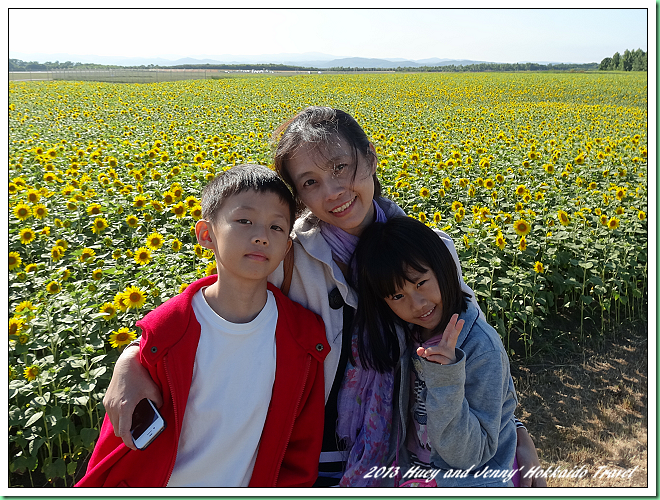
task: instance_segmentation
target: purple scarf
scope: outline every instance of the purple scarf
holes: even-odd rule
[[[380,479],[365,479],[364,475],[374,466],[385,466],[389,445],[393,407],[392,403],[394,388],[393,372],[382,373],[353,366],[349,361],[338,397],[338,412],[337,433],[340,438],[345,439],[349,446],[349,453],[344,474],[340,482],[340,486],[379,486]],[[320,226],[321,234],[330,246],[334,256],[342,262],[348,265],[359,239],[332,225],[322,222]],[[377,222],[385,222],[388,218],[374,199]],[[353,333],[352,346],[353,357],[357,359],[357,336]]]

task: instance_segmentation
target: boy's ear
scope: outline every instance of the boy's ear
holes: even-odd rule
[[[201,219],[196,222],[195,228],[195,232],[198,243],[203,247],[209,249],[215,249],[214,245],[211,227],[209,222],[205,220]]]

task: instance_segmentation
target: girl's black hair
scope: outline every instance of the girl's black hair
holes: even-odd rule
[[[326,153],[325,148],[333,142],[342,139],[347,142],[353,153],[354,179],[356,174],[360,155],[369,161],[377,161],[376,157],[370,148],[371,144],[365,132],[351,115],[341,110],[319,106],[310,106],[282,124],[273,132],[272,141],[276,145],[274,155],[274,166],[276,171],[290,187],[300,207],[300,202],[296,188],[288,171],[288,161],[303,147],[313,147],[320,159],[324,159]],[[374,198],[380,197],[382,191],[381,184],[375,172],[373,176],[374,186]]]
[[[384,299],[392,295],[408,281],[413,282],[407,274],[412,270],[422,273],[432,270],[437,279],[442,299],[442,317],[433,334],[442,333],[452,315],[465,310],[467,306],[465,299],[471,297],[461,287],[455,262],[449,250],[439,236],[431,229],[422,223],[410,217],[394,217],[383,223],[374,222],[362,233],[351,263],[357,271],[358,306],[353,326],[357,329],[357,347],[359,362],[362,366],[381,372],[394,369],[401,354],[396,326],[401,326],[406,334],[406,342],[414,341],[414,329],[394,314]]]

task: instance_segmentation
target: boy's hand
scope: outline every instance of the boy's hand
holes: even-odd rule
[[[464,320],[458,320],[458,314],[454,314],[450,319],[445,329],[441,340],[438,345],[425,349],[422,346],[417,349],[418,356],[422,357],[429,361],[444,365],[456,363],[456,358],[455,351],[458,337],[464,324]]]
[[[117,361],[113,373],[109,386],[103,400],[106,411],[114,430],[115,436],[120,437],[126,446],[133,450],[137,449],[134,444],[130,432],[133,412],[138,402],[145,398],[151,399],[158,408],[162,405],[162,396],[158,387],[153,381],[147,370],[140,363],[138,358],[139,352],[139,346],[127,347]]]
[[[534,467],[540,467],[540,463],[534,443],[526,429],[518,426],[517,430],[517,441],[516,456],[518,464],[518,468],[521,472],[520,481],[520,487],[547,487],[547,480],[543,477],[525,477],[525,473]]]

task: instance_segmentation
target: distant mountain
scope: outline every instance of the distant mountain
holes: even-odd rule
[[[229,54],[215,55],[205,55],[175,59],[176,56],[168,56],[173,59],[161,57],[135,57],[57,54],[45,54],[41,53],[29,54],[16,52],[9,50],[9,58],[30,62],[35,61],[41,63],[58,61],[62,63],[68,61],[74,62],[124,66],[172,66],[202,64],[278,64],[323,69],[339,67],[350,68],[370,68],[391,69],[408,67],[413,68],[429,66],[445,66],[449,65],[462,66],[485,63],[494,63],[491,61],[480,61],[460,59],[436,58],[429,58],[417,60],[412,60],[401,58],[386,58],[340,57],[319,52],[249,55],[233,55]],[[541,62],[535,61],[536,64],[562,64],[557,62]]]

